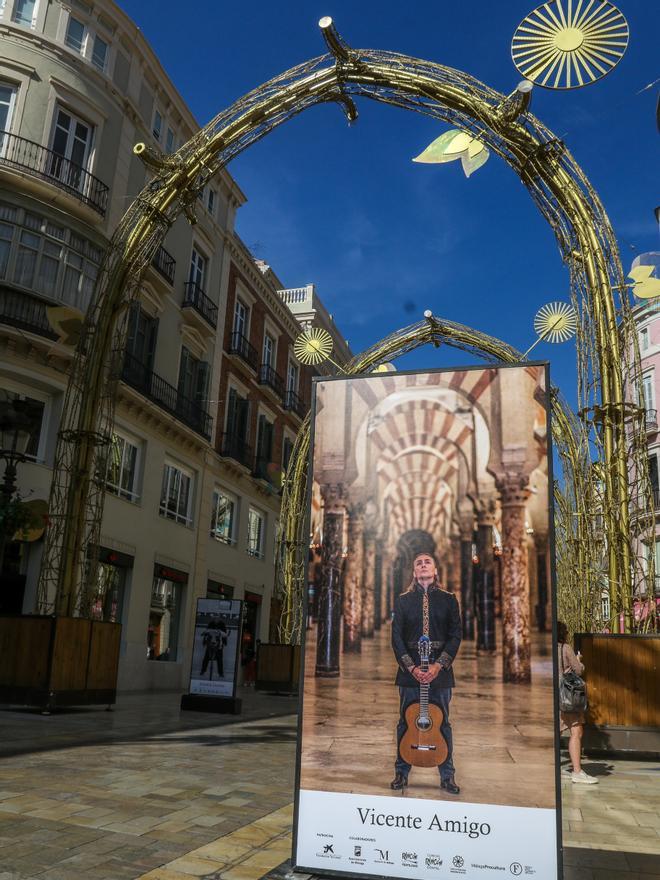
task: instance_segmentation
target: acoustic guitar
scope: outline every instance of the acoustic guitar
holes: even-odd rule
[[[401,739],[399,750],[401,758],[411,765],[418,767],[433,767],[441,765],[447,759],[448,747],[440,729],[443,719],[442,709],[434,704],[429,704],[429,696],[430,684],[419,684],[419,702],[410,704],[405,712],[406,731]],[[430,639],[426,636],[422,636],[418,643],[421,671],[428,672],[430,652]]]

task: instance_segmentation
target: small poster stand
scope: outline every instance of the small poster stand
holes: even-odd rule
[[[221,713],[240,714],[242,702],[236,695],[238,665],[243,607],[243,602],[239,600],[199,598],[197,603],[189,688],[189,693],[182,696],[180,709]]]

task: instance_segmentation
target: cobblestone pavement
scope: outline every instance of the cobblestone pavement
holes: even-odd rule
[[[285,869],[279,868],[289,855],[296,728],[291,699],[248,694],[242,718],[178,712],[178,694],[122,697],[114,714],[95,709],[44,717],[27,712],[3,711],[0,774],[0,880],[192,880],[254,880],[266,876],[283,878]],[[565,880],[649,880],[660,876],[660,765],[651,763],[591,761],[585,768],[600,777],[599,786],[579,787],[564,779]]]

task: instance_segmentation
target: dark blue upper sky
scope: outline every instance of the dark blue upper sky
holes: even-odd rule
[[[525,350],[534,339],[532,324],[535,311],[547,301],[568,299],[568,276],[551,231],[515,174],[496,156],[466,180],[459,163],[431,166],[414,165],[410,160],[448,127],[438,122],[370,101],[361,101],[358,121],[350,128],[337,105],[313,108],[279,128],[228,166],[250,201],[239,212],[238,231],[248,246],[271,265],[287,287],[313,282],[356,353],[399,327],[420,319],[425,309],[485,331]],[[534,0],[474,0],[470,3],[337,1],[322,2],[250,3],[203,2],[187,10],[171,0],[122,0],[121,4],[142,30],[201,124],[260,83],[326,50],[316,24],[322,15],[332,15],[342,36],[353,46],[396,51],[462,69],[500,92],[509,93],[521,78],[510,59],[510,40],[519,21],[534,7]],[[621,0],[619,6],[629,21],[631,37],[627,53],[615,71],[598,83],[570,92],[534,89],[532,110],[567,145],[601,197],[617,233],[626,270],[636,253],[658,249],[658,235],[652,211],[660,201],[657,184],[656,86],[639,92],[660,75],[657,47],[660,5],[650,0]],[[575,393],[575,354],[573,341],[560,345],[539,344],[534,354],[551,360],[553,379],[571,401]],[[399,365],[409,368],[465,362],[458,354],[424,347]]]

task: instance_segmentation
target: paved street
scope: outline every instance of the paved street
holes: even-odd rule
[[[274,871],[288,858],[296,730],[293,700],[280,697],[266,697],[247,691],[244,719],[189,713],[179,717],[177,694],[122,696],[113,714],[93,708],[46,717],[24,711],[5,711],[1,714],[3,734],[0,770],[0,880],[80,880],[191,880],[192,876],[216,880],[255,880]],[[566,880],[647,880],[660,874],[660,766],[651,762],[586,762],[588,771],[599,775],[600,786],[577,787],[566,778],[564,789]]]

